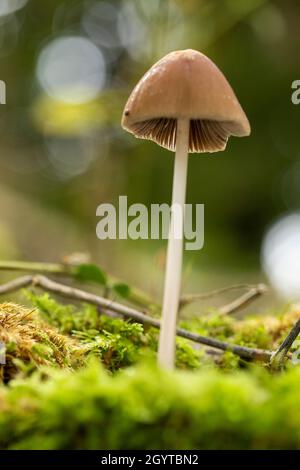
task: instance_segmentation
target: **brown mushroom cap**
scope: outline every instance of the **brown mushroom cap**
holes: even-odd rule
[[[176,141],[177,119],[184,118],[190,120],[189,146],[189,152],[213,152],[224,150],[230,135],[239,136],[245,136],[250,134],[250,126],[247,118],[226,78],[214,63],[200,52],[189,49],[170,53],[152,66],[135,87],[127,102],[123,113],[122,122],[123,128],[139,138],[153,140],[158,144],[172,151],[176,151]]]

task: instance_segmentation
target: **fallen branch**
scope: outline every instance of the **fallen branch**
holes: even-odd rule
[[[92,304],[107,310],[120,314],[126,318],[132,319],[139,323],[152,326],[159,329],[160,327],[160,321],[141,312],[133,308],[102,297],[94,294],[53,281],[46,277],[41,275],[34,276],[24,276],[9,282],[0,286],[0,294],[9,293],[31,285],[64,297]],[[247,359],[252,359],[264,361],[269,361],[272,355],[271,351],[254,348],[250,348],[229,343],[219,340],[207,337],[190,332],[182,328],[177,328],[177,335],[190,340],[194,342],[224,351],[230,351],[242,358]]]
[[[213,297],[233,290],[244,289],[249,290],[237,299],[219,309],[221,313],[226,314],[233,313],[245,306],[267,291],[267,287],[263,284],[254,285],[250,284],[237,284],[203,293],[186,295],[182,296],[180,300],[180,307],[181,309],[190,304],[195,302]],[[66,277],[76,278],[76,274],[78,265],[63,263],[50,263],[38,262],[16,261],[0,261],[0,270],[26,272],[42,274],[48,274]],[[157,303],[153,302],[145,293],[138,289],[132,287],[128,300],[140,306],[153,311],[159,311],[160,307]],[[113,276],[109,274],[109,285],[121,281]]]

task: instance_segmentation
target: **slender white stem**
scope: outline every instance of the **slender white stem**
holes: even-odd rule
[[[183,119],[178,119],[177,125],[176,148],[173,182],[172,205],[166,266],[165,282],[163,303],[162,318],[159,342],[158,359],[159,365],[165,368],[172,369],[174,365],[177,313],[179,304],[181,280],[183,241],[184,207],[185,203],[187,174],[189,131],[189,120]]]

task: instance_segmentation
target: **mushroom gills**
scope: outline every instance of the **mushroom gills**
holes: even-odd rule
[[[206,120],[202,119],[195,120],[190,120],[189,143],[189,152],[191,153],[223,151],[226,146],[228,138],[231,134],[228,123],[221,121]],[[132,131],[136,137],[152,140],[161,146],[175,152],[176,148],[177,120],[172,118],[156,118],[138,122],[132,125]]]

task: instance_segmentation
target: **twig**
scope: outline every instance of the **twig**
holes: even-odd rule
[[[292,345],[296,339],[300,332],[300,319],[298,319],[284,340],[279,347],[272,356],[270,362],[272,366],[277,366],[275,367],[281,366]]]
[[[222,307],[218,309],[221,313],[226,314],[232,313],[237,310],[244,306],[259,296],[263,294],[267,291],[267,286],[263,284],[254,285],[248,284],[237,284],[234,285],[218,289],[205,293],[185,295],[181,297],[180,306],[182,308],[192,303],[196,302],[218,295],[234,290],[243,289],[247,289],[248,291],[237,299]]]
[[[7,283],[1,286],[1,293],[11,292],[25,286],[32,285],[62,296],[80,301],[89,303],[122,315],[126,318],[132,319],[139,323],[150,325],[156,328],[160,328],[160,321],[145,314],[133,308],[104,298],[94,294],[53,281],[44,276],[37,275],[35,276],[26,276]],[[264,361],[269,361],[272,355],[271,351],[241,346],[196,334],[188,331],[182,328],[177,328],[177,335],[197,343],[225,351],[230,351],[242,358],[247,359],[252,359]]]
[[[267,287],[263,284],[254,285],[250,284],[236,284],[204,293],[185,295],[180,298],[180,309],[188,305],[197,301],[209,298],[234,290],[241,289],[246,289],[250,291],[248,292],[231,303],[219,309],[222,313],[227,314],[235,312],[267,291]],[[48,274],[76,278],[77,266],[71,264],[59,263],[29,262],[25,261],[0,261],[0,270],[26,272],[42,274]],[[128,300],[138,305],[153,311],[159,311],[161,306],[151,300],[145,293],[140,290],[135,288],[131,288]],[[109,285],[122,281],[109,274]]]
[[[49,274],[76,279],[78,265],[63,263],[28,262],[26,261],[0,261],[0,270],[9,271],[15,271],[42,274]],[[146,307],[153,310],[159,309],[160,307],[142,291],[136,288],[131,288],[128,299],[130,301],[137,304],[142,307]],[[110,288],[117,283],[123,283],[123,281],[111,275],[108,275],[108,288]]]
[[[44,273],[60,275],[72,275],[75,270],[73,266],[63,264],[55,263],[30,262],[22,261],[0,261],[0,270],[15,271],[24,271],[36,273]]]
[[[9,282],[5,284],[0,285],[0,295],[5,294],[16,291],[22,288],[24,288],[32,284],[32,281],[33,277],[29,275],[25,276],[23,276]]]
[[[233,285],[224,287],[212,290],[212,291],[202,293],[190,294],[183,295],[181,298],[181,302],[182,306],[187,305],[191,303],[218,295],[234,290],[247,289],[251,289],[257,285],[247,284],[235,284]]]
[[[267,288],[268,287],[263,284],[258,284],[257,286],[253,286],[250,290],[238,298],[226,305],[220,308],[219,307],[219,312],[224,315],[227,314],[233,313],[245,307],[251,302],[262,295],[267,292]]]

